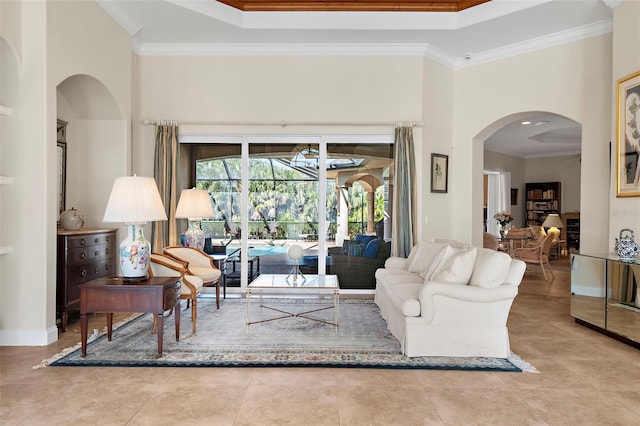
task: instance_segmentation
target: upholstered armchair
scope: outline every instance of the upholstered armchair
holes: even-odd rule
[[[216,302],[218,310],[220,306],[220,285],[221,271],[215,265],[212,257],[207,254],[203,251],[197,248],[180,246],[168,246],[163,249],[163,253],[173,258],[187,263],[187,270],[190,275],[194,275],[200,278],[203,282],[203,286],[216,286]]]
[[[513,258],[521,260],[529,264],[534,264],[539,265],[544,276],[545,280],[549,281],[545,267],[548,269],[553,281],[555,276],[549,262],[549,255],[553,242],[553,234],[548,234],[541,240],[540,240],[538,245],[534,247],[526,247],[514,249]]]
[[[197,298],[203,285],[203,281],[196,276],[188,274],[187,263],[162,254],[152,253],[150,259],[150,266],[149,268],[150,276],[177,277],[181,277],[181,292],[180,299],[187,299],[187,309],[191,304],[192,333],[196,333],[197,307]],[[154,332],[156,325],[154,320]]]

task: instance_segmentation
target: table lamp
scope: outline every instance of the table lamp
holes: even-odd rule
[[[553,234],[553,241],[559,240],[560,230],[558,229],[564,227],[562,220],[558,214],[549,214],[541,226],[545,228],[549,228],[547,232],[549,234]]]
[[[148,177],[139,177],[137,175],[117,178],[114,182],[110,196],[104,213],[103,222],[121,222],[125,224],[127,234],[125,239],[121,241],[119,248],[120,263],[123,279],[127,281],[142,281],[147,279],[151,247],[150,243],[144,238],[143,227],[147,221],[158,221],[167,220],[167,216],[154,178]]]
[[[205,234],[201,227],[201,220],[204,218],[210,218],[214,216],[212,204],[207,190],[191,188],[182,191],[177,207],[175,217],[178,218],[186,218],[188,221],[188,228],[185,234],[185,246],[192,247],[203,250],[205,241]]]

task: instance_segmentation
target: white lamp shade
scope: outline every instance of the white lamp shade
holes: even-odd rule
[[[564,226],[562,221],[558,214],[549,214],[546,218],[542,225],[542,226],[546,228],[550,228],[554,227],[557,228],[561,228]]]
[[[288,253],[288,257],[293,260],[300,260],[303,256],[303,250],[301,246],[296,244],[289,246]]]
[[[208,193],[206,190],[191,188],[182,191],[177,207],[175,217],[180,218],[195,219],[210,218],[214,216],[213,207]]]
[[[129,176],[117,178],[114,182],[104,215],[103,222],[141,223],[149,221],[160,221],[167,220],[167,216],[154,178],[150,177]]]

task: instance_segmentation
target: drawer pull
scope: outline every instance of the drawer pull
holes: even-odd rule
[[[94,243],[97,244],[99,243],[99,238],[95,238]]]
[[[84,268],[80,273],[81,277],[85,277],[87,276],[87,272]]]
[[[83,245],[83,247],[86,243],[86,241],[83,237],[80,241],[80,245]]]
[[[80,255],[81,260],[82,259],[86,259],[87,255],[87,253],[86,252],[82,252]]]
[[[100,253],[97,249],[94,253],[94,256],[97,256],[95,257],[99,256]]]
[[[105,267],[105,271],[108,271],[110,268],[109,264],[106,264]]]
[[[95,269],[94,275],[95,273],[95,275],[99,274],[100,270],[99,266],[98,265]]]
[[[105,250],[105,254],[108,255],[110,252],[109,248],[106,248]]]

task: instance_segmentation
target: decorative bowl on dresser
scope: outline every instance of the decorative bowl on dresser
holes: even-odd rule
[[[90,228],[84,228],[74,231],[68,231],[61,228],[57,230],[57,279],[56,290],[57,310],[61,331],[66,331],[68,320],[68,311],[80,310],[80,284],[97,278],[112,277],[117,273],[117,254],[116,237],[117,229],[113,228],[94,229]]]

